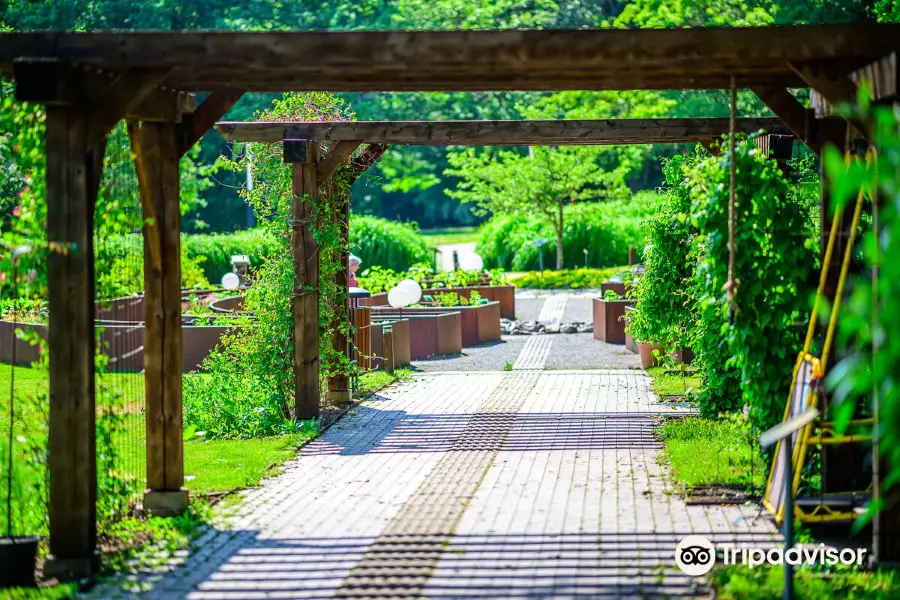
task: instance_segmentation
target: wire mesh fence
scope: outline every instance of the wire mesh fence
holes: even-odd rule
[[[123,123],[109,135],[102,183],[95,214],[94,234],[95,258],[95,333],[98,346],[96,384],[97,418],[98,515],[101,525],[129,515],[140,500],[146,481],[146,450],[144,363],[143,346],[143,246],[141,231],[143,219],[137,180],[128,136]]]

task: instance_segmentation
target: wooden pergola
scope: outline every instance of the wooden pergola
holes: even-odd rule
[[[331,92],[694,89],[752,89],[791,133],[817,151],[828,141],[843,147],[851,125],[823,110],[805,109],[788,88],[811,87],[814,107],[831,106],[853,100],[860,80],[876,80],[875,101],[895,100],[900,25],[838,25],[831,26],[657,30],[398,32],[122,32],[96,33],[44,32],[0,34],[0,74],[15,78],[17,99],[46,104],[48,239],[52,247],[78,249],[71,252],[51,252],[48,265],[50,317],[50,552],[46,572],[78,577],[96,572],[96,475],[94,377],[93,210],[99,187],[107,136],[118,121],[128,118],[145,216],[145,371],[147,406],[147,510],[171,514],[184,509],[181,385],[179,159],[248,91],[327,91]],[[317,144],[335,133],[292,130],[291,135],[306,134],[285,145],[286,157],[295,163],[295,195],[315,194],[322,177],[348,159],[362,140],[376,142],[377,132],[361,139],[336,141],[329,156],[318,157]],[[598,143],[648,142],[667,125],[640,132],[614,122],[591,130]],[[310,352],[298,368],[298,384],[308,385],[317,369]],[[413,131],[384,131],[382,143],[411,143]],[[298,231],[294,252],[311,252],[312,235]],[[881,552],[897,558],[900,542],[883,534]],[[574,138],[574,132],[551,134],[547,124],[543,144]],[[445,144],[461,144],[459,135],[447,129]],[[828,193],[823,193],[822,219],[828,221]],[[668,141],[683,141],[669,122]],[[299,274],[301,281],[313,281],[313,269]],[[312,314],[312,294],[301,311]],[[318,338],[308,329],[299,340]],[[387,139],[403,133],[407,142]],[[371,159],[382,146],[373,142]],[[515,143],[535,143],[519,135]],[[209,93],[198,105],[197,93]]]

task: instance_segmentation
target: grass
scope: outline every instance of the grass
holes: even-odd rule
[[[79,586],[74,583],[69,583],[39,588],[14,588],[0,589],[0,600],[66,600],[70,598],[74,598]]]
[[[448,244],[456,244],[476,242],[479,240],[480,234],[477,227],[460,227],[456,228],[448,228],[425,230],[418,232],[427,238],[428,243],[432,246],[436,246]]]
[[[652,379],[652,388],[656,395],[660,397],[667,396],[683,396],[691,390],[697,390],[700,385],[700,378],[696,370],[691,369],[687,369],[682,373],[674,373],[675,369],[671,369],[667,367],[652,367],[647,371]]]
[[[875,572],[864,572],[847,568],[826,574],[809,568],[795,569],[794,580],[795,599],[800,600],[817,600],[821,598],[860,599],[900,599],[900,574],[891,571]],[[783,592],[783,570],[781,566],[764,565],[751,569],[743,565],[730,565],[712,570],[710,577],[720,600],[768,600],[781,597]]]
[[[669,420],[657,431],[664,445],[664,457],[671,466],[675,479],[690,488],[697,486],[712,485],[740,486],[749,489],[760,490],[764,484],[764,465],[759,457],[754,438],[748,433],[745,425],[738,417],[718,419],[689,417]]]

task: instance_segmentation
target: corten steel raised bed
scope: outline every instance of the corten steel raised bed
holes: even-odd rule
[[[142,320],[128,321],[105,319],[97,319],[95,325],[103,328],[100,339],[102,353],[109,358],[107,369],[116,372],[139,372],[144,370],[144,324]],[[230,331],[236,331],[240,327],[218,326],[197,326],[191,325],[196,317],[184,314],[182,321],[183,372],[196,371],[202,362],[219,343],[221,337]],[[9,321],[0,321],[0,361],[11,363],[13,344],[16,345],[16,364],[21,365],[29,365],[39,359],[39,349],[14,336],[14,330],[18,328],[27,333],[33,331],[46,341],[49,327],[45,324],[27,323],[16,323]],[[98,314],[110,314],[110,310],[102,312],[98,306]],[[128,310],[137,310],[132,303]]]
[[[613,291],[620,296],[624,297],[626,293],[626,288],[624,283],[620,282],[615,282],[607,281],[600,284],[601,297],[605,295],[608,290]]]
[[[500,313],[500,307],[497,301],[474,306],[403,308],[401,314],[423,314],[449,312],[459,312],[461,316],[461,336],[463,348],[501,340]],[[388,307],[372,307],[374,314],[400,314],[398,310]]]
[[[599,298],[593,298],[593,338],[609,343],[625,344],[625,323],[623,318],[626,306],[633,306],[633,300],[616,300],[610,301]]]
[[[510,319],[515,319],[515,285],[488,286],[477,286],[422,289],[423,296],[428,295],[434,296],[439,293],[454,292],[469,299],[472,291],[476,291],[484,298],[490,301],[497,301],[500,305],[500,317]],[[359,299],[360,305],[369,306],[387,306],[387,293],[377,293],[368,298]]]
[[[409,322],[410,360],[422,360],[439,356],[458,354],[462,349],[461,320],[460,312],[435,312],[428,309],[403,309],[402,312],[388,307],[373,307],[372,312],[372,319],[376,321],[382,321],[386,319],[407,319]]]
[[[370,327],[371,333],[371,351],[372,357],[371,366],[375,369],[384,369],[384,338],[383,331],[385,326],[391,325],[393,333],[394,367],[408,366],[411,362],[410,343],[410,330],[409,319],[382,319],[377,317],[372,320]]]

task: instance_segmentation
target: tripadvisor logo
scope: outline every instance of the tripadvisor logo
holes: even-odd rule
[[[680,541],[676,548],[675,555],[675,560],[678,567],[686,574],[690,576],[700,576],[705,574],[711,570],[715,562],[715,551],[713,545],[707,538],[700,536],[688,536]]]
[[[867,552],[865,548],[848,548],[838,549],[820,544],[816,546],[792,547],[786,551],[779,547],[766,549],[755,547],[729,545],[720,547],[723,558],[723,564],[728,565],[742,564],[751,569],[764,564],[777,565],[784,564],[786,559],[789,565],[797,566],[801,564],[835,566],[839,563],[846,565],[861,565]],[[716,551],[712,543],[705,537],[693,535],[682,539],[675,549],[675,563],[688,576],[702,576],[712,569],[716,561]]]

